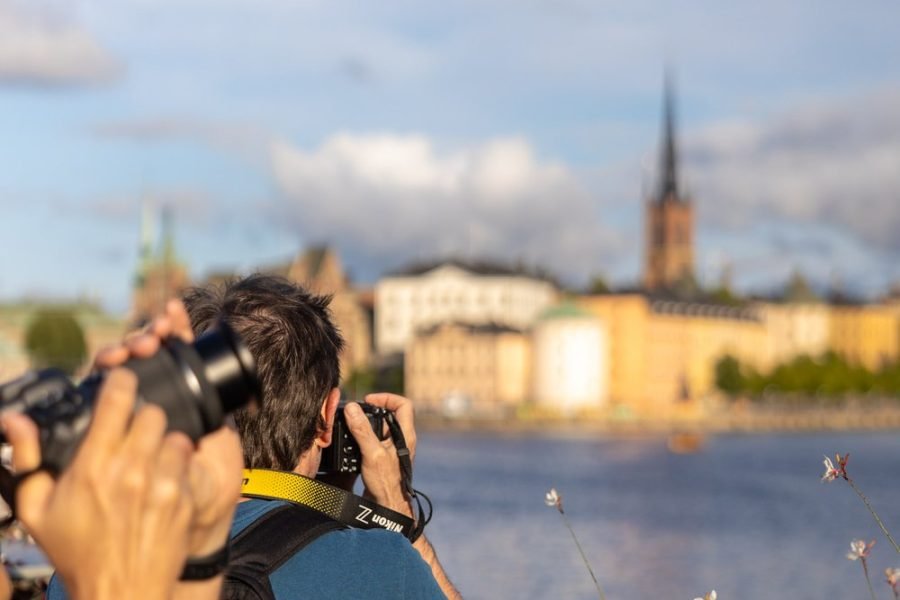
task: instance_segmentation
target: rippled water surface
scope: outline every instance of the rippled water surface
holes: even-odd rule
[[[877,539],[870,570],[878,597],[892,597],[882,575],[887,566],[900,566],[900,559],[846,482],[820,483],[823,454],[851,452],[849,471],[888,525],[900,537],[900,433],[722,436],[709,438],[704,451],[689,456],[668,453],[664,439],[546,439],[493,437],[486,434],[427,433],[420,436],[415,485],[428,493],[436,504],[435,518],[427,530],[447,570],[467,598],[595,598],[597,594],[575,546],[558,513],[543,504],[544,492],[555,486],[563,496],[566,512],[609,599],[692,599],[715,587],[721,599],[839,599],[869,598],[860,564],[844,558],[852,538]]]

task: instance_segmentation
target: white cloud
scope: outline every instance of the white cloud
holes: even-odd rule
[[[104,83],[116,77],[121,71],[120,65],[88,32],[71,23],[31,10],[9,0],[0,0],[0,83],[56,86],[63,85],[80,85]]]
[[[785,221],[808,227],[824,226],[849,235],[873,250],[900,254],[900,147],[900,89],[881,89],[862,96],[837,101],[810,103],[779,117],[764,122],[723,124],[707,127],[687,141],[686,150],[689,179],[699,203],[701,218],[711,226],[741,227],[767,221]]]
[[[465,148],[440,152],[425,135],[360,135],[344,133],[329,137],[316,151],[308,152],[282,141],[272,145],[273,174],[288,202],[279,218],[309,239],[335,240],[351,265],[361,266],[363,271],[402,264],[419,259],[450,255],[518,261],[550,268],[571,281],[580,282],[616,257],[620,240],[600,223],[595,204],[570,171],[560,164],[539,160],[528,141],[520,138],[496,139]]]

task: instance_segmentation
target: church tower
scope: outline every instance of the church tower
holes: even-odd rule
[[[190,284],[187,269],[179,260],[176,254],[174,244],[173,216],[171,208],[165,207],[162,212],[162,237],[159,249],[155,255],[152,250],[153,239],[152,222],[150,211],[145,203],[142,215],[142,234],[138,270],[134,283],[130,321],[137,325],[143,325],[155,316],[163,312],[166,302],[171,298],[176,296]]]
[[[664,118],[661,151],[661,160],[658,186],[647,200],[645,223],[645,259],[643,283],[647,291],[671,290],[681,283],[693,281],[694,269],[693,231],[694,222],[692,201],[679,189],[678,174],[678,159],[675,135],[674,95],[671,80],[667,72],[665,83],[664,100]]]

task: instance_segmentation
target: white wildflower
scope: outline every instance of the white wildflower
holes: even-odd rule
[[[876,541],[873,540],[867,544],[864,540],[853,540],[850,545],[852,550],[846,555],[849,560],[853,560],[864,559],[868,557]]]
[[[551,488],[545,495],[545,502],[547,506],[554,507],[558,507],[560,500],[560,496],[555,488]]]

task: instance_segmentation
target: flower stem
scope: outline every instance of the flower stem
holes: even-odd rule
[[[897,553],[900,554],[900,548],[893,538],[880,518],[871,505],[867,498],[856,486],[851,478],[845,477],[851,487],[862,500],[869,511]]]
[[[571,525],[561,506],[557,507],[578,549],[582,559],[589,572],[596,587],[601,600],[606,600],[605,595],[596,577]]]
[[[876,600],[876,598],[871,582],[868,572],[867,563],[865,557],[860,558],[864,572],[865,577],[870,594],[872,600]]]

